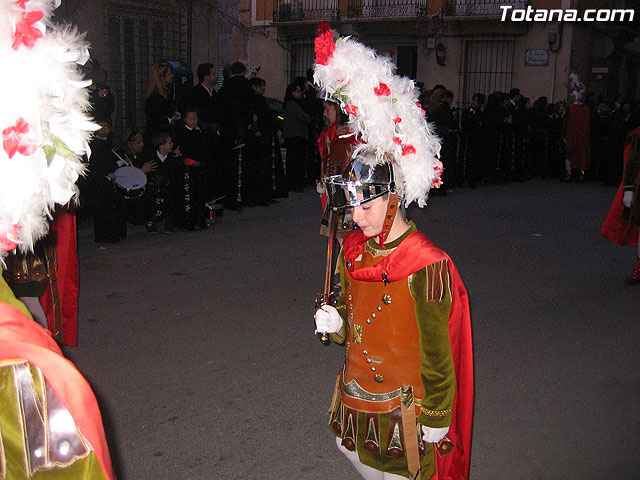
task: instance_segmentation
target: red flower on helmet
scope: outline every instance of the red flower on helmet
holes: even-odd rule
[[[391,92],[388,86],[384,83],[379,83],[378,87],[374,87],[374,92],[376,96],[389,96]]]
[[[16,2],[22,10],[26,10],[26,3],[30,0],[17,0]]]
[[[316,63],[323,65],[327,65],[332,57],[335,49],[335,43],[333,39],[333,30],[329,29],[320,34],[315,38],[314,49],[316,57]]]
[[[414,154],[416,153],[416,149],[412,145],[408,145],[404,147],[402,151],[402,155],[405,156],[410,154]]]
[[[20,227],[17,225],[0,225],[0,251],[10,251],[14,250],[17,246],[17,229]]]
[[[401,122],[403,120],[398,116],[392,121],[397,124]]]
[[[345,111],[350,114],[354,116],[357,116],[358,114],[358,107],[355,105],[351,104],[344,106]]]
[[[37,148],[37,144],[34,138],[33,138],[31,126],[21,117],[17,119],[17,120],[14,126],[8,127],[2,131],[3,147],[9,158],[12,158],[15,154],[17,152],[24,156],[28,156],[35,152]]]
[[[31,26],[35,23],[41,20],[44,12],[35,10],[25,13],[23,19],[18,22],[16,26],[12,48],[16,51],[23,43],[27,48],[32,48],[38,39],[43,37],[43,33],[36,27]]]
[[[402,140],[398,137],[393,137],[394,144],[395,142],[397,145],[401,145],[402,144]]]

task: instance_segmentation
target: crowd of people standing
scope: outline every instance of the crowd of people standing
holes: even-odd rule
[[[565,167],[567,132],[570,108],[563,100],[551,104],[544,95],[533,101],[515,87],[508,92],[475,93],[468,108],[457,110],[453,104],[454,94],[442,85],[437,85],[431,90],[423,92],[420,101],[442,141],[441,159],[444,165],[444,183],[446,187],[442,192],[467,184],[473,188],[480,182],[503,183],[514,181],[524,181],[531,178],[560,178],[565,182],[593,180],[601,181],[609,185],[619,185],[622,175],[622,152],[627,134],[640,124],[636,103],[618,96],[611,100],[587,93],[583,103],[588,109],[588,130],[590,134],[587,140],[586,151],[588,168],[571,170]]]
[[[93,218],[95,241],[114,243],[126,237],[128,223],[144,225],[149,232],[172,232],[176,227],[188,230],[209,228],[207,219],[220,214],[225,209],[236,210],[254,205],[267,206],[288,195],[287,179],[280,148],[279,112],[271,108],[264,95],[267,82],[256,76],[247,79],[245,66],[238,61],[225,69],[225,80],[220,90],[216,91],[218,76],[213,64],[205,63],[197,67],[197,85],[179,92],[174,91],[174,72],[169,62],[161,61],[152,67],[145,105],[146,124],[144,130],[132,126],[127,129],[120,146],[112,145],[111,118],[114,102],[106,103],[102,99],[112,96],[111,92],[95,81],[91,98],[94,119],[101,127],[92,141],[88,178],[80,185],[82,201]],[[289,177],[293,190],[300,191],[292,176],[296,163],[292,159]],[[296,140],[291,140],[288,147],[292,152],[290,158],[295,159]],[[130,185],[130,177],[144,174],[139,184]],[[95,69],[89,69],[87,76],[95,75]]]
[[[311,69],[306,76],[296,77],[287,87],[281,109],[276,110],[265,96],[266,81],[254,74],[248,75],[244,64],[237,62],[225,67],[222,87],[217,92],[218,75],[212,63],[198,65],[196,85],[178,92],[174,90],[174,70],[169,62],[161,61],[152,67],[145,104],[146,125],[143,130],[132,126],[127,129],[120,146],[112,145],[110,132],[115,93],[108,85],[106,72],[93,60],[86,69],[86,76],[93,79],[90,95],[94,118],[101,127],[91,144],[89,176],[81,185],[81,192],[94,220],[95,241],[116,242],[126,237],[127,223],[144,224],[149,232],[171,232],[176,227],[190,230],[209,227],[208,219],[223,208],[234,210],[257,205],[266,206],[316,183],[326,173],[326,127],[335,124],[326,115],[326,103],[314,86]],[[586,168],[573,169],[565,163],[569,155],[567,137],[572,135],[569,119],[573,106],[561,101],[551,103],[543,96],[533,102],[515,87],[508,92],[476,93],[467,107],[459,111],[454,105],[454,93],[442,85],[436,85],[432,90],[422,90],[420,100],[427,118],[442,141],[441,160],[444,166],[444,187],[431,193],[440,195],[467,184],[474,189],[480,182],[502,183],[540,177],[560,178],[566,182],[596,180],[612,185],[620,184],[622,174],[622,152],[626,135],[640,124],[636,103],[618,96],[610,100],[587,93],[581,105],[588,118],[588,136],[581,140]],[[141,191],[119,193],[113,184],[121,181],[115,171],[122,167],[135,167],[145,175],[146,187]],[[345,112],[340,112],[338,125],[345,123]],[[281,147],[286,147],[286,157],[281,156]]]

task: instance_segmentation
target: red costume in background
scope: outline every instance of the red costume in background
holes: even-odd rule
[[[62,309],[63,327],[62,345],[78,346],[78,265],[75,206],[71,205],[67,207],[57,206],[50,228],[49,234],[52,238],[57,262],[57,274],[60,303]],[[54,303],[50,286],[48,286],[44,295],[39,299],[45,313],[50,331],[54,331]]]
[[[584,105],[574,104],[569,105],[569,114],[566,135],[566,140],[565,149],[567,158],[569,161],[572,169],[583,170],[588,170],[590,163],[590,109]]]
[[[613,242],[622,245],[637,246],[639,233],[637,227],[622,219],[622,214],[624,207],[622,202],[623,194],[623,188],[624,178],[614,199],[600,232],[604,237]],[[633,136],[640,135],[640,127],[628,133],[624,151],[624,161],[623,172],[626,166]]]

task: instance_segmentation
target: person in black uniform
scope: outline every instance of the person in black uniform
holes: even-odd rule
[[[167,61],[163,60],[153,66],[151,71],[147,97],[145,101],[145,112],[147,123],[145,134],[145,143],[150,146],[156,133],[163,132],[172,133],[174,124],[180,119],[180,113],[176,111],[175,101],[172,81],[173,83],[174,73],[170,65]]]
[[[163,231],[168,233],[173,231],[175,220],[176,188],[176,181],[180,165],[180,161],[177,157],[179,150],[174,151],[172,137],[167,132],[159,132],[152,137],[154,152],[147,157],[147,161],[154,161],[157,167],[155,171],[149,173],[147,177],[148,220],[145,225],[148,231],[153,232]]]
[[[102,127],[96,133],[90,144],[91,152],[89,159],[89,174],[87,195],[93,218],[95,242],[115,243],[126,237],[127,231],[126,221],[122,205],[113,186],[113,182],[116,178],[114,171],[118,168],[118,158],[112,150],[110,137],[111,121],[108,117],[97,122]]]
[[[196,106],[186,106],[182,113],[184,123],[176,129],[176,143],[182,156],[182,164],[179,168],[179,172],[177,208],[177,225],[192,231],[197,228],[207,228],[205,203],[209,200],[205,194],[205,173],[209,159],[208,156],[206,139],[202,130],[199,126],[199,115]]]

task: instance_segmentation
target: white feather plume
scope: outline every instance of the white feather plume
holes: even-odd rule
[[[0,239],[14,241],[22,251],[31,249],[35,241],[46,234],[52,210],[55,204],[67,204],[76,192],[75,182],[85,169],[80,158],[86,151],[91,132],[97,129],[86,112],[88,107],[88,93],[78,67],[88,59],[88,46],[81,35],[72,27],[54,27],[50,21],[53,10],[60,2],[53,0],[29,0],[23,3],[14,1],[0,0],[0,58],[6,73],[0,80],[0,129],[3,133],[3,146],[0,150]],[[19,44],[15,49],[14,40],[16,28],[29,12],[43,12],[42,20],[31,24],[45,35],[36,39],[33,45]],[[28,139],[35,144],[35,151],[17,152],[10,158],[6,141],[21,118],[29,126]]]
[[[340,101],[342,107],[349,115],[348,125],[360,142],[353,148],[353,157],[358,156],[367,163],[377,163],[392,162],[398,188],[406,206],[415,200],[420,207],[425,205],[431,185],[439,186],[443,166],[437,159],[440,149],[440,141],[426,121],[423,109],[418,103],[418,93],[413,81],[395,74],[396,68],[390,58],[377,55],[374,50],[346,36],[335,41],[335,51],[325,64],[315,63],[314,81],[329,94]],[[384,87],[388,87],[388,95]]]

